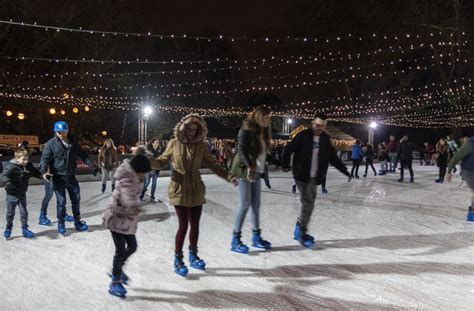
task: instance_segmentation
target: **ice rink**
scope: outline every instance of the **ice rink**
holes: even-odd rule
[[[465,220],[471,194],[466,185],[460,186],[460,177],[456,174],[453,183],[435,184],[437,168],[415,166],[415,184],[397,183],[398,175],[372,176],[347,183],[347,178],[331,168],[328,177],[328,194],[324,196],[318,188],[317,204],[309,230],[317,239],[316,247],[312,250],[305,249],[291,238],[299,208],[298,197],[291,193],[291,174],[271,172],[272,190],[263,189],[261,218],[263,237],[273,243],[273,251],[252,250],[248,256],[229,252],[234,214],[238,206],[237,188],[212,175],[203,176],[207,189],[207,200],[201,221],[200,256],[207,261],[208,270],[204,272],[191,269],[187,280],[173,273],[174,237],[177,221],[173,208],[167,205],[165,192],[170,178],[159,178],[157,196],[166,203],[147,204],[137,231],[138,249],[124,269],[132,279],[127,300],[108,295],[109,276],[114,249],[110,232],[101,226],[101,214],[110,197],[110,190],[101,195],[99,182],[81,183],[82,216],[90,226],[89,232],[77,233],[69,222],[66,237],[57,236],[56,221],[51,228],[37,225],[43,186],[31,186],[28,194],[30,229],[38,235],[31,240],[21,237],[20,218],[17,210],[11,241],[0,240],[0,310],[139,310],[238,309],[278,309],[283,310],[348,309],[381,310],[389,309],[470,310],[474,309],[474,224]],[[5,191],[1,189],[0,195],[1,231],[5,228]],[[243,233],[243,241],[250,244],[251,230],[249,213]],[[54,197],[50,205],[50,218],[55,220],[56,202]]]

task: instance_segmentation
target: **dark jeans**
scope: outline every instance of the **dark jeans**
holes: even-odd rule
[[[17,197],[10,195],[6,194],[6,207],[7,211],[6,216],[6,223],[8,228],[12,228],[14,219],[16,206],[18,206],[20,211],[22,228],[27,228],[28,226],[28,214],[26,200],[26,196],[21,197]]]
[[[353,166],[351,171],[351,175],[353,178],[354,174],[354,170],[355,172],[355,176],[358,176],[359,167],[361,162],[360,158],[359,160],[352,159],[354,160],[352,160],[353,162]]]
[[[75,219],[78,220],[80,219],[80,189],[79,184],[77,180],[73,174],[68,176],[53,176],[53,182],[54,192],[56,196],[57,200],[57,213],[58,223],[64,225],[64,220],[66,212],[66,191],[68,192],[70,199],[72,207],[72,211]]]
[[[115,232],[111,231],[112,237],[116,248],[115,255],[113,261],[113,265],[112,274],[115,278],[120,279],[122,272],[123,266],[128,258],[136,251],[137,247],[137,243],[135,235],[128,235]]]
[[[154,197],[156,189],[157,184],[157,180],[160,174],[160,171],[153,171],[145,175],[144,186],[141,193],[141,197],[143,197],[145,194],[150,183],[151,181],[151,191],[150,193],[151,197]]]
[[[441,166],[443,167],[439,167],[439,179],[440,179],[444,180],[446,173],[447,167],[445,166]]]
[[[44,196],[42,200],[41,207],[41,214],[45,214],[46,216],[49,203],[52,198],[54,192],[53,187],[53,182],[51,181],[47,182],[44,182],[44,192],[45,190]]]
[[[179,206],[175,206],[176,213],[179,221],[179,225],[175,240],[175,253],[182,252],[182,251],[189,223],[190,227],[190,233],[189,237],[190,243],[189,249],[197,249],[198,240],[199,236],[199,227],[200,219],[202,212],[202,206],[190,207]]]
[[[400,178],[403,179],[404,177],[404,169],[407,168],[409,170],[411,178],[415,177],[412,169],[412,160],[402,160],[401,163],[400,174]]]

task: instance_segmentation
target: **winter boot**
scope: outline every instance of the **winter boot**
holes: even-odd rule
[[[468,212],[467,217],[467,221],[469,221],[473,222],[474,220],[474,211],[472,210],[472,206],[470,206]]]
[[[101,191],[103,193],[105,193],[106,188],[106,184],[102,184]]]
[[[114,296],[116,296],[122,298],[126,298],[127,291],[123,285],[122,284],[121,280],[115,277],[112,277],[112,281],[109,286],[109,293]]]
[[[193,268],[200,270],[205,270],[206,264],[204,260],[200,259],[200,257],[196,254],[198,253],[197,249],[189,249],[189,258],[190,266]]]
[[[72,222],[74,221],[74,217],[70,215],[69,216],[66,212],[64,219],[66,222]]]
[[[5,240],[8,240],[11,236],[12,230],[12,226],[7,226],[7,227],[4,232],[4,236]]]
[[[86,231],[88,230],[88,226],[85,221],[81,219],[77,219],[76,221],[75,219],[75,224],[74,224],[77,231]]]
[[[324,187],[322,189],[322,193],[324,194],[328,194],[328,190]]]
[[[233,235],[233,237],[231,243],[231,251],[232,251],[243,254],[248,254],[249,250],[248,246],[242,243],[241,238],[241,232],[235,232],[234,230]]]
[[[437,183],[442,183],[445,181],[442,179],[438,179],[434,182]]]
[[[252,246],[256,248],[259,248],[267,250],[271,249],[271,243],[261,238],[261,229],[254,229],[252,232]]]
[[[414,183],[414,177],[411,177],[409,182],[412,183]]]
[[[153,196],[150,197],[150,202],[154,203],[155,201],[156,203],[156,198]]]
[[[402,183],[403,183],[403,178],[401,178],[396,181]]]
[[[51,220],[47,218],[46,214],[40,214],[39,220],[39,224],[42,225],[47,226],[51,225]]]
[[[22,233],[25,238],[34,238],[35,234],[32,231],[28,230],[28,227],[22,227]]]
[[[64,224],[58,223],[58,233],[64,236],[66,232],[66,229]]]
[[[179,276],[186,277],[188,273],[188,270],[186,266],[183,261],[183,253],[182,251],[178,253],[175,253],[174,260],[174,269],[175,273],[179,275]]]
[[[300,235],[302,230],[302,228],[298,221],[295,226],[294,233],[294,240],[298,240],[297,241],[300,239]],[[306,234],[305,239],[308,239],[313,241],[314,243],[314,237],[308,234]]]

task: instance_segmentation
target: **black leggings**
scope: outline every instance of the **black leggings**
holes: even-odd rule
[[[400,176],[401,179],[405,178],[404,177],[404,170],[406,167],[409,171],[411,179],[412,177],[413,179],[414,175],[412,167],[412,160],[404,160],[406,161],[401,161]]]
[[[354,169],[355,171],[355,176],[358,176],[359,167],[361,162],[361,160],[354,160],[353,158],[352,162],[353,160],[353,166],[351,171],[351,175],[353,178],[354,174]]]
[[[176,213],[179,221],[179,226],[178,230],[176,234],[175,243],[175,252],[177,253],[182,252],[183,247],[189,223],[190,227],[190,232],[189,236],[190,244],[189,248],[195,250],[197,249],[197,245],[199,236],[199,225],[200,219],[202,212],[202,206],[190,207],[179,206],[175,206]]]
[[[112,274],[116,279],[120,279],[122,272],[122,268],[128,258],[136,251],[137,247],[137,243],[135,235],[128,235],[115,232],[111,231],[112,236],[115,246],[116,250],[115,255],[113,261],[113,267]]]
[[[446,174],[447,167],[445,166],[443,167],[439,167],[439,179],[444,179]]]
[[[376,169],[374,167],[373,162],[366,162],[365,169],[365,175],[367,175],[369,164],[372,169],[374,173],[375,176],[376,174]]]

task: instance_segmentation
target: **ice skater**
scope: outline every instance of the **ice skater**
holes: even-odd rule
[[[41,207],[39,219],[38,223],[39,225],[50,226],[52,222],[51,221],[47,216],[47,213],[48,207],[54,193],[53,187],[53,183],[49,181],[44,181],[44,194],[43,198],[41,202]],[[74,221],[74,217],[66,213],[65,214],[65,221],[68,222],[72,222]]]
[[[111,185],[111,191],[113,192],[115,187],[115,183],[114,176],[115,170],[118,166],[120,164],[117,150],[112,139],[107,139],[99,150],[98,159],[98,165],[102,172],[102,184],[101,191],[103,194],[106,190],[107,175],[110,175]]]
[[[447,141],[443,138],[441,138],[436,145],[437,165],[439,168],[439,178],[434,182],[439,183],[443,183],[445,178],[448,162],[448,148]]]
[[[457,164],[461,161],[461,173],[464,180],[467,184],[471,190],[471,204],[468,209],[467,220],[470,221],[474,221],[474,213],[473,209],[474,205],[474,135],[470,139],[469,143],[465,143],[451,159],[448,165],[448,170],[447,181],[451,183],[453,170]]]
[[[296,184],[300,193],[301,208],[294,231],[294,239],[298,241],[304,246],[309,248],[314,245],[314,237],[308,234],[307,230],[310,219],[314,209],[317,192],[317,185],[320,185],[326,177],[329,163],[336,167],[339,171],[351,179],[350,175],[346,167],[337,156],[337,154],[330,141],[330,136],[325,131],[327,124],[326,116],[319,115],[312,121],[312,128],[300,132],[285,148],[283,166],[283,171],[286,172],[290,171],[290,160]],[[291,161],[291,155],[293,155],[293,159]]]
[[[224,179],[228,180],[228,173],[214,158],[204,140],[208,132],[207,125],[201,115],[191,114],[183,118],[176,126],[174,132],[175,138],[169,142],[163,154],[157,158],[151,160],[151,169],[161,170],[171,162],[172,166],[171,180],[168,189],[169,203],[174,205],[179,222],[179,226],[176,234],[175,243],[174,270],[176,274],[186,277],[189,272],[183,260],[183,246],[189,223],[190,227],[189,240],[190,238],[189,255],[190,266],[197,269],[205,270],[206,262],[198,257],[199,224],[202,211],[202,205],[206,203],[205,196],[205,186],[202,180],[199,170],[202,164],[206,164],[214,173]],[[229,178],[230,181],[236,184],[236,178]]]
[[[396,162],[400,161],[400,177],[397,182],[403,182],[404,178],[404,169],[407,168],[410,174],[410,183],[414,183],[414,175],[412,167],[414,146],[411,141],[410,142],[407,134],[401,139],[397,155],[397,159]]]
[[[387,151],[387,149],[385,143],[380,143],[378,146],[378,158],[380,166],[379,176],[380,175],[384,175],[387,173],[388,169],[387,165],[387,161],[389,161],[389,157]]]
[[[150,199],[151,202],[156,202],[155,194],[157,185],[157,180],[160,174],[160,170],[153,170],[148,173],[145,176],[144,186],[141,192],[140,196],[140,200],[143,201],[148,187],[151,182]],[[146,148],[148,152],[152,154],[154,159],[161,155],[163,151],[161,146],[160,139],[156,138],[151,139]]]
[[[397,161],[398,154],[399,144],[396,140],[394,135],[390,135],[388,144],[387,145],[389,160],[389,172],[392,173],[396,173]]]
[[[109,293],[113,295],[125,298],[127,291],[123,284],[127,285],[129,278],[123,271],[123,267],[128,258],[136,251],[137,247],[136,235],[141,204],[137,195],[143,187],[144,174],[151,170],[149,159],[143,155],[135,155],[130,160],[126,159],[123,162],[116,170],[115,174],[116,182],[116,187],[112,194],[111,201],[102,215],[103,225],[110,230],[115,246],[115,255],[113,259],[112,277],[112,281],[109,287]]]
[[[240,200],[240,204],[235,217],[233,232],[231,243],[231,251],[244,254],[248,254],[249,250],[248,246],[241,241],[241,231],[247,212],[251,207],[252,215],[252,246],[257,248],[266,249],[271,249],[271,243],[261,238],[260,217],[261,193],[261,175],[268,171],[267,166],[267,154],[271,147],[271,111],[262,105],[253,110],[243,122],[238,135],[238,151],[233,160],[230,172],[231,175],[239,179],[238,189]]]
[[[80,217],[80,189],[79,184],[75,176],[77,167],[77,158],[79,157],[92,169],[92,173],[95,177],[99,171],[94,163],[80,146],[77,140],[69,133],[69,129],[67,123],[63,121],[59,121],[54,124],[55,137],[49,140],[46,144],[41,157],[40,164],[40,170],[44,180],[47,181],[52,177],[53,189],[56,195],[57,201],[58,233],[62,235],[66,233],[65,223],[66,207],[66,191],[68,192],[71,202],[74,219],[74,225],[77,231],[88,231],[88,226]]]
[[[359,167],[361,163],[363,154],[361,144],[359,140],[356,140],[355,144],[352,147],[352,153],[351,157],[353,164],[353,166],[351,172],[351,178],[355,178],[358,179],[359,177],[358,175]]]
[[[369,143],[367,146],[363,147],[363,153],[365,160],[365,172],[363,176],[364,178],[367,177],[368,169],[369,165],[370,166],[374,174],[374,176],[377,176],[377,173],[373,165],[374,152],[372,147]]]
[[[19,207],[21,217],[22,235],[27,238],[32,238],[36,235],[28,229],[28,216],[26,194],[30,177],[35,177],[39,179],[42,179],[41,173],[30,163],[28,161],[28,154],[27,150],[18,149],[14,151],[14,157],[4,169],[2,173],[2,178],[1,183],[5,186],[6,196],[6,228],[4,232],[4,238],[9,239],[11,235],[15,213],[16,206]]]

